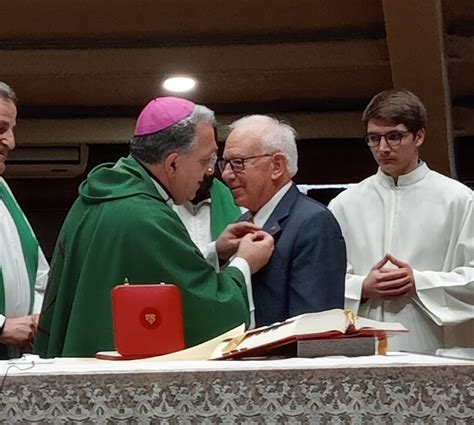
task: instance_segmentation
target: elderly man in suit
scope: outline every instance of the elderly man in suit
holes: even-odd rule
[[[268,116],[252,115],[241,119],[231,124],[231,131],[227,139],[223,157],[218,163],[223,178],[231,189],[237,205],[247,208],[249,212],[243,219],[250,220],[273,236],[275,240],[274,254],[268,264],[252,276],[256,326],[263,326],[301,314],[344,307],[344,285],[346,266],[346,256],[345,243],[338,224],[330,211],[321,204],[300,193],[292,180],[297,171],[297,160],[296,133],[292,127]]]

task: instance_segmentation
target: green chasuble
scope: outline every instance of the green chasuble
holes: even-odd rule
[[[111,288],[127,279],[133,283],[176,283],[181,290],[187,347],[196,345],[249,320],[248,303],[245,281],[241,271],[233,266],[218,274],[205,260],[199,250],[193,243],[180,219],[158,193],[147,172],[132,156],[120,160],[115,164],[103,164],[92,170],[86,181],[81,184],[78,198],[71,209],[62,227],[53,256],[49,280],[39,324],[40,330],[35,341],[34,352],[44,357],[67,356],[93,356],[97,351],[114,350],[114,342],[111,307]]]
[[[212,240],[216,240],[227,226],[229,224],[236,222],[241,215],[241,210],[235,203],[231,192],[229,188],[216,178],[214,178],[211,187],[211,230]]]

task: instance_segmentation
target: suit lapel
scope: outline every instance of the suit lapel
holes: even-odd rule
[[[252,214],[248,211],[247,211],[239,217],[238,222],[242,222],[247,221],[253,222],[253,218]]]
[[[275,240],[277,240],[284,226],[284,221],[289,215],[293,205],[297,198],[299,191],[294,183],[280,201],[264,225],[262,229],[273,236]]]

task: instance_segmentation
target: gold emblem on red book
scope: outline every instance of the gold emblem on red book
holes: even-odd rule
[[[156,319],[156,315],[152,313],[148,313],[150,314],[145,314],[145,320],[151,325],[153,325],[155,323]]]
[[[145,307],[140,313],[140,322],[145,328],[150,329],[156,329],[161,323],[161,317],[160,313],[156,308],[152,307]]]

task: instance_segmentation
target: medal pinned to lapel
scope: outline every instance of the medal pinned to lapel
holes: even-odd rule
[[[281,228],[277,225],[275,224],[270,227],[269,232],[272,236],[276,234],[280,229]]]

